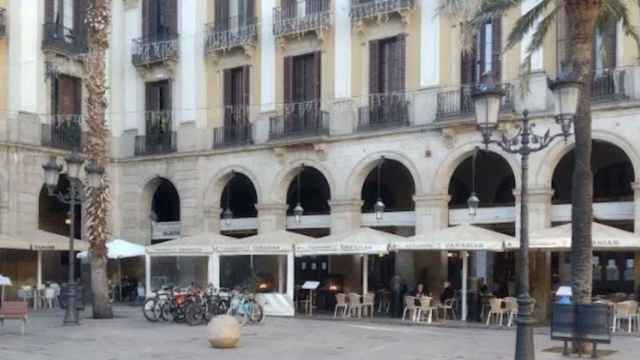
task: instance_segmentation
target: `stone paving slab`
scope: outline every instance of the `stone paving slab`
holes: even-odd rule
[[[508,330],[414,326],[392,323],[371,322],[366,320],[334,322],[323,320],[292,318],[267,318],[264,324],[243,328],[243,336],[237,349],[227,350],[209,349],[204,326],[190,327],[183,324],[161,323],[151,323],[145,320],[138,308],[120,307],[116,309],[117,318],[112,320],[83,319],[80,326],[65,327],[61,325],[62,313],[51,312],[31,314],[25,337],[19,335],[19,322],[6,322],[4,329],[0,327],[0,360],[88,359],[103,360],[129,360],[234,359],[293,360],[338,359],[342,360],[361,359],[373,360],[474,359],[483,360],[512,359],[516,331]],[[601,358],[606,360],[637,359],[640,352],[640,336],[615,336],[613,346],[603,346],[602,350],[616,350],[614,354]],[[562,355],[542,350],[560,346],[560,342],[551,342],[547,334],[536,334],[537,360],[563,359]]]

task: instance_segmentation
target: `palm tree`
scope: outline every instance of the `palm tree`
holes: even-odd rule
[[[107,105],[106,92],[107,88],[106,69],[107,52],[109,45],[109,30],[111,19],[111,0],[90,0],[87,18],[88,34],[88,55],[86,61],[88,76],[87,86],[88,94],[88,116],[87,123],[88,131],[85,152],[90,160],[94,160],[98,166],[106,168],[108,164],[107,148],[106,143],[108,136],[105,116]],[[91,274],[91,281],[94,298],[93,313],[93,318],[113,318],[113,312],[108,294],[107,269],[107,251],[106,247],[107,231],[107,220],[109,208],[109,193],[108,182],[105,175],[102,188],[91,188],[89,195],[87,230],[90,244]]]
[[[631,36],[640,47],[640,38],[630,20],[627,0],[543,0],[518,19],[509,35],[505,51],[521,43],[527,34],[531,34],[530,42],[526,50],[527,55],[523,63],[524,73],[528,70],[532,54],[541,47],[550,29],[560,14],[572,14],[567,17],[566,61],[562,67],[562,72],[581,82],[582,86],[574,123],[575,153],[572,194],[572,258],[571,264],[573,296],[575,303],[590,303],[592,292],[592,238],[591,234],[593,187],[593,178],[591,166],[592,140],[591,102],[593,71],[593,44],[596,31],[603,31],[605,26],[613,21],[620,21],[627,36]],[[441,13],[461,20],[466,35],[463,39],[463,43],[485,23],[512,9],[519,9],[525,0],[442,0]],[[638,0],[629,0],[629,2],[640,3]]]

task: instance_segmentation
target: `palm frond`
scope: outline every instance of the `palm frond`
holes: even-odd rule
[[[597,30],[602,32],[612,23],[621,22],[625,35],[631,37],[640,51],[640,34],[631,21],[628,4],[620,0],[604,0],[602,3],[596,26]],[[640,7],[640,0],[636,0],[636,5]]]
[[[543,0],[519,18],[516,22],[507,39],[506,50],[510,49],[521,42],[523,38],[533,31],[537,24],[543,16],[544,12],[550,4],[555,3],[555,0]],[[555,6],[561,6],[560,4]]]

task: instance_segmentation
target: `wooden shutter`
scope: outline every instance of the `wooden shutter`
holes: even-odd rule
[[[166,0],[166,10],[164,13],[167,18],[165,20],[165,24],[167,24],[169,30],[169,34],[173,35],[178,34],[178,13],[177,0]]]
[[[54,18],[55,9],[54,8],[55,4],[54,0],[45,0],[45,23],[54,23],[57,21]]]
[[[158,107],[157,101],[158,97],[156,93],[157,91],[156,84],[154,83],[146,83],[145,88],[145,110],[148,111],[155,111],[159,108]]]
[[[81,79],[77,78],[73,78],[74,86],[74,114],[81,114],[82,112],[82,83]]]
[[[503,18],[499,17],[492,20],[492,70],[493,80],[497,83],[501,82],[502,64],[501,60],[502,58],[502,19]]]
[[[610,23],[606,25],[602,36],[603,50],[604,51],[603,58],[603,65],[605,69],[613,69],[616,67],[617,39],[617,22],[611,20]]]
[[[232,95],[233,91],[232,80],[232,69],[225,69],[223,72],[223,105],[226,107],[232,105]]]
[[[216,27],[220,30],[228,30],[229,6],[229,0],[215,0],[215,21]]]
[[[297,0],[282,0],[282,14],[284,18],[288,18],[295,17],[297,13]]]
[[[70,115],[71,114],[76,114],[78,109],[78,100],[76,95],[77,87],[76,83],[74,78],[67,76],[62,75],[58,77],[57,85],[58,83],[58,99],[57,110],[58,114]]]
[[[461,77],[461,84],[466,85],[475,83],[476,79],[476,65],[478,52],[477,45],[477,37],[474,37],[473,41],[474,45],[470,52],[463,52],[461,58],[461,67],[460,71]]]
[[[86,20],[88,7],[88,0],[75,0],[74,5],[74,33],[79,35],[78,36],[82,38],[86,36],[87,28]]]
[[[255,10],[255,0],[246,0],[246,18],[248,22],[244,23],[247,24],[247,23],[251,24],[255,23],[255,19],[254,21],[256,11]]]
[[[293,72],[294,64],[294,57],[289,56],[284,58],[284,99],[286,103],[293,102],[294,98],[293,94],[294,88],[294,76]]]
[[[401,34],[397,36],[395,42],[394,61],[391,65],[394,73],[392,87],[392,92],[404,92],[406,83],[406,38],[405,34]]]
[[[155,0],[143,0],[142,19],[143,28],[142,29],[143,33],[143,37],[148,37],[156,33],[156,22],[157,16],[155,3],[152,2]]]
[[[321,67],[322,69],[321,62],[322,57],[321,55],[321,51],[313,52],[313,70],[312,79],[314,85],[312,91],[312,99],[317,100],[321,99],[321,86],[322,76]]]
[[[242,67],[242,73],[242,105],[248,106],[250,103],[250,67],[251,66],[247,65]]]
[[[478,82],[479,78],[485,73],[486,67],[486,24],[482,26],[482,27],[476,42],[477,46],[477,51],[476,64],[477,64],[474,82]]]
[[[380,53],[381,55],[380,46],[380,40],[373,40],[369,42],[369,94],[376,94],[381,92],[380,85]]]

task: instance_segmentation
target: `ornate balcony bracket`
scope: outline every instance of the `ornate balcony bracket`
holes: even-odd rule
[[[221,49],[211,50],[207,51],[207,54],[212,63],[215,65],[219,64],[220,60],[228,53],[236,49],[240,49],[247,58],[247,59],[251,59],[255,57],[256,46],[252,44],[247,44],[239,46],[233,48],[225,49]]]
[[[277,43],[281,49],[286,49],[287,45],[291,41],[301,40],[304,36],[310,33],[313,33],[318,42],[318,46],[321,46],[326,36],[329,31],[329,27],[324,28],[318,28],[318,29],[302,31],[279,36],[277,39]]]
[[[401,23],[407,26],[409,25],[411,12],[415,9],[414,0],[375,0],[369,2],[358,4],[352,4],[352,9],[350,15],[352,22],[354,28],[358,34],[364,34],[366,30],[367,25],[382,24],[387,23],[393,19],[394,15],[398,15]]]
[[[455,128],[450,127],[448,128],[443,128],[442,131],[442,135],[444,144],[447,149],[454,149],[456,144],[456,140],[457,132]]]
[[[80,60],[75,57],[71,58],[66,56],[62,56],[53,52],[44,52],[45,74],[45,80],[55,78],[62,74],[72,76],[78,78],[83,78],[88,74],[85,66],[87,64],[82,60]]]
[[[174,79],[176,71],[178,62],[177,60],[168,60],[163,63],[159,64],[144,65],[138,66],[137,65],[136,69],[142,78],[146,81],[155,81],[161,79]]]

